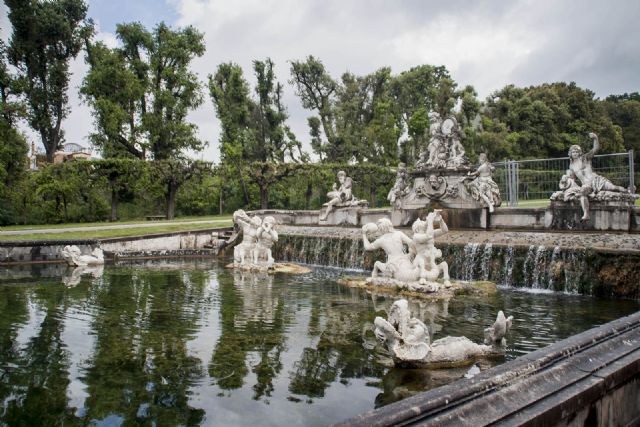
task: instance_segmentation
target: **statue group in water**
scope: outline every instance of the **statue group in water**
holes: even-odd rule
[[[273,257],[272,250],[274,243],[278,241],[278,234],[275,229],[275,219],[271,216],[267,216],[263,218],[257,216],[249,217],[244,210],[239,210],[233,213],[233,222],[240,227],[242,234],[242,240],[238,245],[234,247],[234,267],[247,269],[268,270],[273,268],[275,261]]]

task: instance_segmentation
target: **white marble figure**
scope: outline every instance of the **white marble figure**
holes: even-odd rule
[[[500,206],[501,202],[500,191],[498,186],[492,178],[492,171],[496,168],[489,162],[485,153],[479,154],[479,165],[475,172],[469,172],[464,184],[474,200],[478,201],[489,208],[489,212],[493,212],[495,207]]]
[[[253,250],[257,243],[257,233],[262,224],[262,219],[256,216],[250,217],[246,214],[244,210],[238,210],[234,212],[233,217],[234,223],[238,224],[242,231],[243,241],[234,248],[234,265],[241,266],[250,265],[253,258]]]
[[[485,329],[485,345],[495,345],[506,346],[506,341],[505,337],[512,325],[513,321],[513,316],[509,316],[508,318],[504,315],[503,311],[499,311],[496,320],[492,326]]]
[[[83,266],[104,264],[104,255],[102,250],[98,247],[94,249],[90,255],[83,255],[78,246],[72,245],[67,245],[59,252],[68,265],[75,266]]]
[[[569,170],[562,178],[560,182],[560,188],[562,191],[554,193],[551,197],[551,200],[571,201],[578,199],[580,203],[583,213],[582,220],[589,220],[589,201],[624,201],[633,202],[637,196],[633,194],[635,188],[629,189],[615,185],[608,179],[594,172],[592,165],[592,158],[598,152],[600,148],[598,136],[594,133],[590,131],[589,136],[593,143],[593,148],[585,154],[579,145],[572,145],[569,149],[568,153],[570,161]],[[575,181],[578,180],[580,185]]]
[[[442,253],[434,245],[434,238],[449,232],[446,224],[437,210],[428,215],[426,221],[416,220],[413,226],[414,235],[411,239],[404,233],[393,228],[391,221],[387,218],[382,218],[375,223],[365,224],[362,229],[363,244],[366,251],[371,251],[380,249],[384,250],[387,257],[386,262],[376,261],[374,265],[370,281],[375,284],[405,287],[410,290],[420,292],[435,292],[439,290],[439,285],[436,281],[441,274],[446,287],[450,286],[447,262],[436,263],[437,259],[442,257]],[[379,235],[372,243],[368,237],[373,234]],[[438,229],[433,228],[435,223],[439,225]]]
[[[405,163],[399,163],[397,171],[396,178],[394,185],[389,192],[387,198],[391,205],[395,207],[399,207],[400,200],[407,195],[409,191],[408,175]]]
[[[388,318],[376,317],[374,322],[376,338],[382,343],[391,356],[396,366],[410,368],[437,367],[457,366],[464,363],[471,363],[477,358],[497,356],[503,355],[506,343],[504,338],[511,325],[513,318],[504,319],[504,314],[500,312],[494,326],[486,330],[490,330],[490,344],[477,344],[465,337],[446,337],[435,341],[431,343],[428,329],[424,323],[418,319],[411,317],[407,300],[401,299],[394,303],[389,311]]]
[[[257,242],[253,250],[253,261],[254,265],[259,265],[266,262],[266,268],[272,268],[275,262],[272,253],[273,244],[278,241],[278,233],[274,230],[275,220],[272,216],[267,216],[262,221],[261,227],[257,230],[256,234]]]
[[[320,220],[322,221],[326,220],[330,212],[336,207],[360,206],[361,205],[366,206],[367,202],[366,201],[355,198],[353,194],[353,180],[349,177],[348,177],[344,171],[339,171],[337,175],[338,182],[340,183],[339,188],[336,183],[334,183],[331,191],[327,193],[328,202],[323,205],[327,207],[324,213],[320,215]]]
[[[450,287],[450,279],[448,269],[448,264],[445,260],[438,264],[436,260],[442,258],[442,252],[434,246],[435,238],[448,233],[448,228],[440,213],[442,210],[435,210],[427,215],[426,221],[416,220],[412,227],[413,233],[411,252],[415,253],[413,264],[420,269],[420,280],[435,281],[442,274],[443,279],[446,287]],[[438,229],[433,228],[436,223],[439,225]]]
[[[429,142],[427,147],[427,151],[421,150],[419,159],[415,165],[417,169],[457,169],[461,167],[465,167],[468,163],[465,152],[460,140],[461,137],[458,123],[454,116],[449,116],[443,120],[437,112],[429,112],[430,125],[429,132]]]

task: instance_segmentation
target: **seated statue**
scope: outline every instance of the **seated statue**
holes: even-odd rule
[[[339,171],[337,175],[338,181],[340,184],[339,188],[334,182],[332,187],[332,191],[328,192],[327,195],[329,201],[323,205],[326,206],[326,210],[324,214],[320,216],[320,220],[322,221],[326,220],[329,214],[334,207],[345,206],[351,206],[366,205],[366,201],[359,200],[355,198],[352,191],[353,183],[352,179],[346,175],[345,171]]]
[[[501,202],[500,191],[498,186],[492,178],[492,171],[496,168],[489,162],[485,153],[479,154],[479,165],[476,171],[470,172],[465,180],[465,186],[473,199],[480,202],[489,208],[489,212],[493,212],[495,207],[500,206]]]
[[[625,200],[633,202],[637,196],[633,194],[635,189],[628,189],[614,184],[608,179],[594,172],[592,165],[592,157],[598,152],[600,148],[598,136],[592,132],[588,134],[593,143],[593,148],[585,154],[579,145],[572,145],[569,149],[568,153],[570,161],[569,170],[562,178],[560,184],[561,192],[555,192],[550,199],[555,200],[570,201],[578,199],[580,203],[583,213],[582,220],[589,220],[589,201]],[[576,178],[579,181],[580,185],[576,182]]]
[[[427,367],[436,368],[455,366],[466,363],[472,363],[478,358],[499,356],[504,354],[506,343],[505,337],[512,325],[513,317],[505,318],[503,311],[499,312],[496,321],[493,326],[485,330],[485,344],[477,344],[465,337],[447,337],[431,342],[427,326],[420,320],[411,316],[407,300],[401,299],[393,303],[386,320],[381,317],[376,317],[374,322],[376,338],[382,343],[391,356],[396,366],[407,368],[423,368]]]
[[[393,207],[398,207],[399,204],[402,198],[408,194],[410,190],[408,180],[408,175],[405,163],[399,163],[395,181],[394,185],[391,189],[388,194],[387,199]]]
[[[274,263],[274,259],[272,255],[272,248],[274,243],[278,241],[278,234],[273,227],[275,224],[275,220],[272,216],[267,216],[262,221],[261,227],[257,229],[256,233],[257,243],[253,250],[253,262],[256,266],[262,261],[266,261],[266,267],[271,268]]]

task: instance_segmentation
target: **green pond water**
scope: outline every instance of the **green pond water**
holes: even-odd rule
[[[392,368],[376,344],[371,330],[374,316],[384,314],[394,299],[340,286],[335,280],[346,272],[322,268],[304,276],[271,276],[230,271],[214,260],[176,260],[107,265],[103,270],[75,270],[62,266],[0,268],[0,424],[33,426],[206,425],[324,425],[464,377],[470,367],[443,370],[401,370]],[[640,309],[638,301],[608,300],[554,293],[538,294],[503,289],[491,297],[461,297],[445,302],[409,302],[414,315],[423,319],[436,338],[465,335],[475,341],[481,341],[483,328],[492,324],[498,309],[516,317],[504,359],[476,363],[481,370]]]

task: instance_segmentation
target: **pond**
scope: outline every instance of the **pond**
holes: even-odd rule
[[[124,424],[165,425],[324,425],[453,381],[467,374],[469,367],[446,370],[395,370],[376,344],[371,330],[374,316],[383,315],[394,299],[339,285],[336,281],[345,271],[319,268],[304,276],[265,275],[229,271],[217,260],[138,261],[77,272],[62,266],[27,266],[0,269],[0,425],[84,425],[115,426]],[[505,289],[489,297],[459,297],[446,302],[409,302],[414,315],[424,320],[436,338],[465,335],[475,341],[482,341],[482,330],[493,322],[498,309],[516,317],[504,359],[476,363],[481,370],[640,309],[638,301],[610,300],[556,293],[535,294]]]

